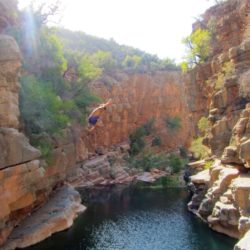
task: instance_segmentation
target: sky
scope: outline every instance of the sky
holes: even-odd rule
[[[192,23],[208,8],[213,4],[213,0],[121,0],[61,0],[62,8],[60,26],[71,30],[82,31],[88,34],[108,39],[112,38],[120,44],[128,45],[142,50],[149,53],[154,54],[161,58],[172,58],[179,62],[184,55],[185,47],[180,41],[192,32]],[[27,0],[19,0],[19,7],[21,8],[27,5],[31,1]]]

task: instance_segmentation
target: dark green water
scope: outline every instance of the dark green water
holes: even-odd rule
[[[186,206],[188,193],[184,190],[180,189],[162,189],[158,190],[146,189],[116,187],[111,189],[82,192],[82,196],[88,203],[88,210],[78,218],[72,228],[63,232],[56,234],[39,244],[25,250],[35,250],[134,250],[232,250],[236,241],[214,232],[208,228],[209,227],[187,211]]]

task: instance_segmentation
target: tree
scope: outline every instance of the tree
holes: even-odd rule
[[[96,65],[101,68],[105,70],[110,70],[114,68],[116,64],[116,63],[112,56],[111,52],[109,52],[98,50],[98,51],[91,55],[91,59],[95,65]]]
[[[192,34],[185,38],[184,38],[182,42],[184,43],[187,48],[187,53],[185,57],[184,56],[185,62],[183,65],[184,67],[193,68],[194,66],[206,61],[209,55],[209,51],[210,47],[209,48],[211,37],[210,33],[207,29],[200,29],[195,30]]]
[[[61,129],[66,127],[70,121],[70,117],[65,113],[74,106],[73,102],[63,100],[53,92],[53,90],[45,83],[33,76],[27,76],[21,78],[20,105],[20,109],[22,118],[27,126],[25,127],[28,135],[35,134],[39,134],[43,132],[46,132],[50,134],[57,132]]]
[[[136,55],[130,56],[132,55],[126,55],[126,56],[122,64],[124,64],[122,65],[128,68],[136,68],[140,63],[142,59],[140,56]]]
[[[41,30],[40,35],[40,46],[39,51],[41,63],[44,67],[43,71],[46,71],[47,68],[53,68],[58,71],[58,73],[62,75],[65,71],[67,68],[67,61],[64,56],[63,49],[63,45],[61,41],[57,35],[53,32],[53,29],[50,29],[45,27]]]
[[[89,81],[101,75],[102,73],[102,69],[98,67],[91,57],[90,55],[86,55],[84,56],[83,56],[78,67],[78,72],[79,76],[82,80]]]

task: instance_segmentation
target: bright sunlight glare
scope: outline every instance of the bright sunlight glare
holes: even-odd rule
[[[93,0],[61,0],[62,8],[60,26],[75,31],[82,31],[88,34],[107,39],[113,38],[118,43],[135,47],[152,54],[155,54],[161,58],[175,58],[178,63],[184,54],[184,45],[180,42],[183,38],[191,33],[192,29],[192,23],[208,8],[212,5],[213,1],[203,0],[176,0],[172,1],[168,0]],[[31,1],[23,0],[19,0],[19,7],[22,8],[26,6],[31,2],[41,2],[46,0]]]

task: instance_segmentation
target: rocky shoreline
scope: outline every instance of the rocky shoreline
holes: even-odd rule
[[[188,204],[188,209],[208,224],[210,228],[220,233],[222,233],[234,238],[241,239],[235,247],[238,250],[249,249],[250,245],[249,239],[250,225],[249,207],[250,179],[250,175],[246,173],[242,173],[239,167],[223,164],[220,160],[216,160],[211,168],[200,172],[195,175],[191,176],[191,184],[189,186],[193,194],[191,201]]]
[[[68,185],[64,185],[63,187],[59,188],[56,192],[52,194],[48,202],[44,206],[33,213],[22,221],[13,231],[6,242],[1,248],[3,250],[13,250],[17,248],[24,248],[35,244],[49,237],[53,234],[60,231],[67,229],[73,225],[73,221],[78,215],[86,210],[85,206],[81,204],[81,200],[80,195],[72,186]]]
[[[86,210],[86,206],[83,205],[80,195],[77,189],[98,187],[103,188],[114,185],[127,185],[131,183],[140,182],[153,183],[158,179],[169,174],[163,170],[153,169],[149,172],[141,172],[130,176],[127,172],[121,169],[118,175],[113,179],[106,172],[106,177],[100,173],[96,173],[96,167],[103,171],[103,164],[107,164],[107,156],[97,156],[85,162],[85,167],[92,170],[95,174],[91,173],[81,180],[81,176],[78,176],[77,180],[71,182],[71,184],[67,183],[55,190],[44,205],[36,211],[32,213],[19,223],[19,225],[13,230],[5,244],[0,248],[3,250],[13,250],[19,248],[24,248],[38,243],[49,237],[53,234],[62,231],[71,227],[74,221],[78,216],[78,215]]]

